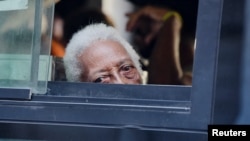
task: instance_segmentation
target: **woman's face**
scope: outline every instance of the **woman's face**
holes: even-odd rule
[[[92,44],[87,48],[86,49],[80,57],[80,62],[84,68],[84,72],[81,77],[81,80],[85,82],[103,83],[124,84],[140,84],[142,83],[142,79],[140,74],[128,53],[127,52],[118,42],[110,41],[99,41]]]

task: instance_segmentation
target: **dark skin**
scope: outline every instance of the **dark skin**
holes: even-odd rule
[[[142,54],[142,56],[149,60],[148,71],[148,84],[154,84],[187,85],[191,85],[192,77],[190,73],[186,72],[184,68],[188,66],[192,65],[193,57],[193,39],[181,33],[182,25],[182,21],[181,17],[177,14],[173,14],[166,19],[161,18],[168,12],[173,11],[165,8],[150,6],[146,6],[133,13],[128,14],[129,20],[127,24],[127,30],[137,33],[135,37],[135,41],[139,47],[138,51]]]

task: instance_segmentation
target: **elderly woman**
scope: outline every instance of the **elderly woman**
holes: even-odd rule
[[[76,33],[73,36],[66,48],[66,53],[64,57],[64,63],[66,72],[66,76],[68,81],[77,82],[87,82],[102,83],[125,84],[142,84],[142,76],[141,78],[142,71],[139,60],[140,59],[138,55],[131,45],[123,38],[119,34],[112,26],[108,26],[102,23],[92,24],[87,26]]]

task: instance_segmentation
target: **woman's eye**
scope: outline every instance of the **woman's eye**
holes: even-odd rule
[[[98,78],[95,80],[94,79],[94,83],[101,83],[102,82],[102,78],[100,77]]]
[[[126,66],[121,69],[124,71],[129,71],[134,67],[130,66]]]

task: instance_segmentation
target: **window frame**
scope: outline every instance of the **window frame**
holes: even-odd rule
[[[220,36],[220,25],[222,13],[223,0],[199,0],[196,37],[197,37],[193,73],[193,79],[192,86],[152,85],[116,85],[111,84],[104,86],[105,84],[76,83],[60,82],[48,82],[48,92],[44,95],[33,94],[27,100],[27,96],[20,98],[19,92],[11,89],[7,92],[0,89],[1,94],[0,99],[0,112],[1,110],[0,120],[11,121],[9,122],[18,121],[29,123],[37,123],[42,122],[51,123],[76,124],[80,126],[93,125],[108,126],[113,127],[158,128],[179,129],[184,130],[188,129],[201,130],[206,130],[208,125],[211,121],[212,109],[215,86],[216,69]],[[7,95],[13,96],[6,98]],[[178,96],[176,99],[173,95]],[[109,96],[113,96],[111,99]]]

